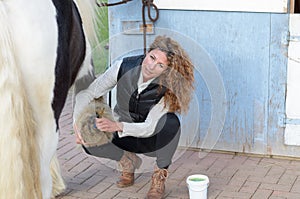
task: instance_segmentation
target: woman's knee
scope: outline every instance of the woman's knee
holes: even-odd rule
[[[155,130],[155,134],[156,134],[160,132],[167,132],[174,133],[176,134],[180,127],[180,121],[178,117],[175,113],[166,113],[160,118],[158,122]]]
[[[165,125],[169,125],[173,127],[179,128],[180,126],[180,121],[178,117],[175,113],[168,113],[166,114],[167,118],[167,122],[166,120],[167,124]]]

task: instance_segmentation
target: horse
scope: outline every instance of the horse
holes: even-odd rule
[[[92,2],[88,0],[75,2],[71,0],[0,0],[0,113],[0,198],[19,199],[48,199],[61,193],[65,187],[56,155],[59,135],[58,121],[66,100],[70,87],[75,84],[81,87],[76,92],[86,87],[94,78],[91,51],[91,35],[95,35],[94,23],[95,17],[95,9]]]

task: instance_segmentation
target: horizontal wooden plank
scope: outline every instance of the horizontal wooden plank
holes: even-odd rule
[[[288,0],[208,0],[210,1],[204,0],[184,0],[186,1],[178,0],[155,0],[154,2],[158,7],[160,9],[168,9],[191,10],[204,10],[227,11],[233,11],[256,12],[261,12],[282,13],[287,13]]]

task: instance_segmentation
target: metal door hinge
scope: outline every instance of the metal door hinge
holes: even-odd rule
[[[288,34],[287,39],[288,42],[300,42],[300,34],[299,36],[293,35]]]
[[[278,126],[282,128],[286,127],[286,114],[279,114],[278,118],[279,116],[278,121]]]

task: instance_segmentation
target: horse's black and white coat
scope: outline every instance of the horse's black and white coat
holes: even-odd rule
[[[83,1],[79,7],[71,0],[0,0],[0,125],[0,198],[22,199],[31,199],[40,198],[47,199],[61,191],[64,187],[55,155],[58,139],[58,120],[64,105],[70,87],[76,79],[84,78],[92,81],[94,77],[92,67],[89,43],[85,36],[80,15],[93,13],[90,9],[89,13],[84,13],[79,9],[83,4],[92,8],[90,0]]]

